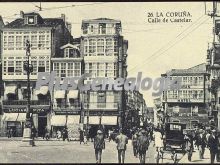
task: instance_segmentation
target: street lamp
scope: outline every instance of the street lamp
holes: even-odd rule
[[[27,75],[27,93],[28,91],[27,106],[26,117],[25,126],[24,130],[23,137],[22,141],[24,142],[28,142],[30,146],[31,145],[34,146],[34,140],[32,136],[32,130],[31,130],[33,125],[33,112],[32,112],[31,112],[30,105],[30,96],[31,98],[30,93],[30,73],[33,72],[33,65],[30,64],[30,48],[31,46],[29,41],[27,39],[26,44],[26,51],[27,61],[24,62],[24,70],[26,71]],[[32,115],[29,114],[31,114],[32,113]]]

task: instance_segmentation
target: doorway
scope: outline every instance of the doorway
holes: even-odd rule
[[[47,125],[47,116],[38,116],[38,137],[43,137],[45,133],[45,128]]]

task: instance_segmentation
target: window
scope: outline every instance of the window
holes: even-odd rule
[[[38,72],[45,72],[45,65],[44,61],[39,61],[38,68]]]
[[[97,53],[98,56],[103,56],[104,54],[104,39],[98,39],[97,44],[97,51],[98,55]]]
[[[114,40],[114,50],[116,56],[118,52],[118,42],[116,37]]]
[[[99,34],[106,34],[106,24],[104,23],[100,23],[99,26]]]
[[[14,73],[14,61],[8,61],[8,69],[9,75],[15,74]]]
[[[61,63],[61,75],[62,79],[64,77],[66,77],[66,63]]]
[[[8,47],[14,47],[14,36],[8,36]]]
[[[37,36],[35,35],[33,36],[31,36],[31,45],[32,49],[37,47]]]
[[[105,107],[106,99],[106,93],[104,92],[98,92],[97,95],[97,103],[98,103],[97,107],[100,108],[104,108]]]
[[[39,45],[38,46],[42,48],[45,47],[45,35],[39,35]]]
[[[30,24],[34,24],[35,23],[34,18],[34,16],[29,16],[28,18],[28,22],[26,23]]]
[[[18,48],[22,47],[22,36],[16,36],[16,47]]]
[[[26,46],[26,42],[27,40],[30,41],[29,38],[29,36],[24,36],[23,39],[23,46],[25,50]]]
[[[16,69],[15,68],[16,75],[21,75],[22,71],[22,61],[16,61],[16,67],[15,65]]]
[[[59,71],[60,71],[59,63],[54,63],[54,70],[56,73],[56,77],[60,77]]]
[[[66,48],[64,50],[64,57],[69,57],[69,50],[70,49]]]
[[[36,61],[31,61],[31,63],[33,66],[33,72],[30,74],[35,75],[36,75],[38,71],[37,65],[37,61],[35,60]]]
[[[84,56],[87,56],[88,50],[88,40],[86,40],[88,39],[84,40]]]
[[[89,53],[92,53],[89,55],[91,55],[96,52],[96,43],[95,39],[90,39],[89,42]]]
[[[111,38],[107,38],[109,39],[106,39],[106,47],[105,51],[107,56],[111,56],[113,53],[113,40]]]

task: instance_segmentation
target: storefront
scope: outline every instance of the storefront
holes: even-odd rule
[[[24,125],[26,118],[26,113],[27,109],[26,106],[22,105],[3,105],[3,112],[4,112],[1,123],[2,127],[0,128],[3,129],[1,137],[2,136],[7,136],[7,131],[10,129],[12,129],[14,133],[12,133],[16,136],[21,136],[23,135],[23,131]],[[39,105],[31,105],[31,110],[33,110],[33,123],[37,131],[37,136],[42,136],[43,134],[44,129],[50,125],[50,119],[48,116],[50,110],[50,106],[48,105],[41,106]]]
[[[84,125],[87,125],[88,122],[89,128],[91,130],[90,132],[96,133],[97,131],[100,127],[100,126],[104,129],[105,133],[106,136],[108,134],[108,130],[110,129],[112,130],[117,128],[118,124],[118,116],[88,116],[90,117],[85,116],[84,121]],[[87,118],[89,119],[87,122]]]
[[[26,114],[24,113],[4,113],[2,118],[3,128],[4,131],[2,132],[3,134],[3,136],[8,136],[8,132],[10,131],[11,132],[11,136],[14,137],[21,137],[23,136],[23,132],[24,124],[26,118]]]
[[[52,115],[51,118],[51,123],[52,137],[55,138],[57,134],[57,131],[62,131],[66,127],[68,131],[68,134],[69,138],[78,138],[79,136],[80,120],[80,115]]]

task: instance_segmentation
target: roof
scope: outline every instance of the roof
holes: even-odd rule
[[[6,27],[3,28],[23,28],[38,27],[56,27],[57,25],[64,24],[64,22],[62,18],[44,18],[42,23],[33,25],[30,25],[24,24],[24,20],[23,18],[19,18],[15,20],[4,26]]]
[[[100,23],[122,23],[120,22],[122,21],[113,19],[107,18],[99,18],[95,19],[91,19],[83,20],[82,23],[91,23],[89,22],[93,23],[91,22]]]
[[[78,48],[79,44],[74,44],[74,45],[69,43],[65,45],[64,44],[61,48],[60,46],[60,49],[64,49],[68,47],[72,47],[71,48],[79,50],[79,46]]]
[[[164,74],[160,75],[163,76],[168,75],[175,76],[179,76],[184,75],[182,76],[187,75],[185,76],[189,75],[193,75],[204,74],[208,73],[206,71],[206,64],[204,63],[197,65],[187,69],[173,69],[169,71]]]

